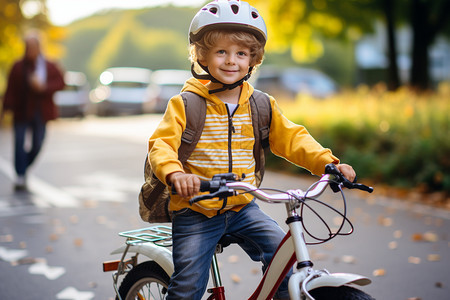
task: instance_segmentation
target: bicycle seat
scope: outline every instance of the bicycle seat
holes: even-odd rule
[[[216,253],[221,253],[223,249],[233,243],[237,244],[244,241],[243,240],[243,239],[232,234],[226,234],[222,236],[217,245],[216,249]]]

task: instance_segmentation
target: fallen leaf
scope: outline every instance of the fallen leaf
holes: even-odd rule
[[[385,276],[386,272],[385,269],[378,269],[374,270],[372,274],[373,274],[373,276],[377,277],[381,276]]]
[[[342,217],[338,216],[337,216],[333,218],[333,222],[335,226],[339,226],[341,225],[343,220]]]
[[[81,247],[83,244],[83,240],[80,238],[76,238],[74,241],[74,245],[77,247]]]
[[[435,285],[435,287],[440,288],[444,287],[443,286],[442,282],[436,282]]]
[[[341,257],[341,261],[345,263],[353,264],[356,263],[356,258],[350,255],[345,255]]]
[[[9,234],[8,235],[4,235],[0,236],[0,242],[13,242],[13,235]]]
[[[406,300],[421,300],[421,298],[419,297],[411,297]]]
[[[13,263],[11,264],[14,266],[20,265],[33,264],[40,262],[42,262],[42,259],[38,259],[30,257],[26,257],[21,259],[20,259],[16,261]]]
[[[107,223],[107,218],[104,216],[97,216],[96,219],[97,224],[103,225]]]
[[[419,257],[415,257],[411,256],[408,258],[408,262],[414,264],[420,264],[421,260]]]
[[[79,217],[75,215],[72,215],[69,219],[72,224],[78,224],[79,222]]]
[[[231,276],[230,276],[232,281],[235,283],[240,283],[241,279],[240,276],[239,276],[236,274],[231,274]]]
[[[395,230],[393,234],[394,238],[398,239],[402,237],[402,231],[400,230]]]
[[[375,197],[368,197],[366,198],[366,202],[368,205],[372,205],[371,206],[376,204],[377,202]]]
[[[19,248],[24,249],[28,248],[27,247],[27,245],[25,241],[23,241],[19,243]]]
[[[425,232],[423,236],[425,241],[430,242],[437,242],[439,239],[437,234],[433,232]]]
[[[439,261],[440,261],[440,257],[441,258],[439,254],[430,254],[427,256],[427,260],[430,261],[434,261],[432,262]]]
[[[330,242],[329,243],[323,244],[322,247],[327,250],[333,250],[334,248],[334,244]],[[450,242],[449,245],[450,247]]]
[[[87,200],[83,202],[83,207],[88,208],[96,208],[98,206],[98,202],[93,200]]]
[[[256,268],[252,268],[251,270],[251,274],[256,275],[257,275],[262,271],[260,269]]]
[[[239,256],[235,255],[232,255],[228,257],[228,262],[231,263],[237,263],[239,260]]]
[[[314,252],[315,253],[311,253],[311,259],[314,261],[323,261],[327,260],[329,256],[328,255],[324,253]]]
[[[397,249],[398,245],[399,244],[395,241],[391,241],[388,245],[389,249],[393,250]]]
[[[53,251],[53,247],[49,246],[47,246],[45,250],[46,250],[47,253],[52,253]]]
[[[58,235],[54,233],[50,235],[49,240],[52,241],[57,241],[59,239],[59,235]]]
[[[392,218],[388,217],[380,216],[378,218],[378,223],[383,226],[388,227],[392,226],[393,222]]]
[[[66,232],[66,228],[63,226],[56,226],[54,230],[56,234],[61,235],[62,235]]]

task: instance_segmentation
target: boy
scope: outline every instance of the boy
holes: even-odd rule
[[[255,185],[255,159],[253,155],[254,138],[249,100],[254,88],[246,81],[254,68],[262,62],[264,47],[267,37],[265,24],[258,12],[246,2],[217,0],[208,4],[197,13],[190,26],[191,59],[194,78],[189,79],[182,90],[193,92],[204,98],[207,104],[205,124],[200,140],[187,162],[182,166],[177,154],[181,135],[186,126],[184,103],[180,95],[173,97],[169,103],[163,119],[149,141],[149,159],[156,176],[165,183],[175,187],[178,195],[171,195],[170,208],[173,212],[173,258],[175,269],[170,281],[167,299],[201,299],[207,285],[210,263],[217,243],[225,233],[240,237],[240,245],[253,260],[262,262],[264,271],[285,234],[275,221],[262,212],[249,194],[230,197],[224,208],[222,201],[201,201],[196,205],[190,206],[188,200],[199,192],[200,180],[210,180],[214,174],[232,172],[238,174],[246,174],[245,181]],[[270,98],[272,113],[269,141],[272,152],[319,175],[323,173],[326,163],[336,163],[340,171],[351,181],[356,176],[351,166],[343,164],[326,149],[319,145],[308,133],[304,127],[292,123],[281,114],[274,99]],[[289,299],[286,277],[275,294],[277,299]],[[199,66],[207,73],[203,75],[196,74],[194,64]],[[206,84],[197,79],[210,79]]]

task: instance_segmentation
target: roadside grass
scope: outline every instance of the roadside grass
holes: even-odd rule
[[[450,83],[442,83],[434,93],[418,94],[406,87],[394,92],[387,91],[384,85],[378,85],[370,89],[364,85],[352,90],[345,90],[332,97],[320,100],[300,94],[295,101],[287,101],[279,100],[279,105],[284,115],[294,122],[305,126],[308,130],[323,146],[331,149],[343,162],[351,164],[355,169],[360,179],[369,180],[380,185],[384,184],[401,190],[406,189],[422,193],[439,193],[438,202],[447,202],[450,194]],[[297,167],[291,167],[287,163],[270,154],[268,167],[282,164],[291,171],[300,172]]]

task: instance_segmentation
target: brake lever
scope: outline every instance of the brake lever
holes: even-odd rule
[[[224,198],[230,197],[235,195],[235,193],[233,190],[229,189],[225,186],[220,188],[215,192],[203,195],[196,196],[190,199],[188,203],[192,206],[195,203],[199,201],[215,198],[219,198],[221,200],[226,199]]]
[[[354,181],[352,182],[347,179],[337,168],[335,164],[330,163],[326,165],[325,169],[325,173],[333,175],[337,178],[336,182],[330,182],[330,187],[335,193],[340,191],[342,189],[338,186],[342,184],[345,187],[349,189],[357,189],[371,193],[373,192],[373,188],[365,185],[364,184],[356,183],[356,176]]]

